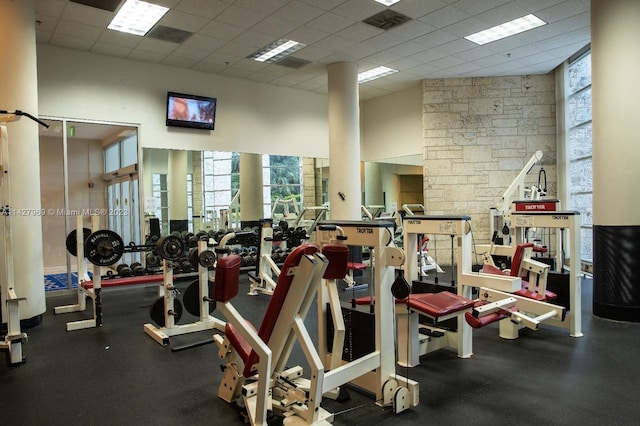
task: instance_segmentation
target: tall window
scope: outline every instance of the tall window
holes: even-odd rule
[[[162,235],[167,235],[169,232],[169,210],[167,176],[167,174],[154,173],[152,176],[152,196],[158,200],[158,207],[155,213],[156,217],[159,219],[161,232]],[[187,176],[187,206],[188,226],[190,231],[193,231],[193,176],[190,172]]]
[[[302,162],[300,157],[275,155],[263,155],[263,162],[264,207],[265,217],[271,217],[272,206],[279,200],[300,206],[302,202]]]
[[[206,220],[220,219],[220,210],[228,210],[234,197],[239,190],[240,171],[239,166],[239,153],[208,151],[203,153],[203,209]],[[276,200],[291,200],[299,206],[302,195],[302,163],[300,157],[272,155],[263,155],[263,183],[264,217],[271,217],[271,209]],[[239,218],[231,218],[235,222],[239,222]]]
[[[591,70],[591,54],[588,52],[569,63],[568,72],[569,76],[568,83],[569,92],[567,98],[568,117],[567,128],[567,157],[569,164],[569,171],[570,181],[567,186],[569,193],[569,207],[580,212],[581,216],[581,238],[582,246],[581,259],[591,261],[593,257],[592,243],[593,239],[592,200],[592,115]]]

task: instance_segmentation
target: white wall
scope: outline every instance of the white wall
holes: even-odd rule
[[[422,89],[419,83],[414,87],[400,92],[367,101],[361,102],[361,161],[374,161],[387,160],[398,157],[422,155],[423,149],[422,104]]]
[[[201,150],[212,150],[328,157],[327,97],[323,95],[167,66],[99,55],[47,45],[37,45],[39,114],[45,116],[140,124],[139,140],[142,147]],[[170,128],[165,126],[166,91],[171,91],[217,97],[216,129],[210,132],[201,130]]]

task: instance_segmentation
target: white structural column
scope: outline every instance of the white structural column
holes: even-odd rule
[[[640,67],[640,51],[637,47],[640,36],[640,2],[636,0],[591,0],[592,59],[593,177],[594,269],[593,311],[595,315],[623,321],[640,321],[640,194],[635,188],[640,180],[640,147],[638,135],[640,87],[635,83]]]
[[[170,150],[168,156],[168,170],[167,183],[170,226],[169,225],[170,232],[174,230],[182,231],[187,229],[188,220],[187,191],[188,157],[188,151],[182,150]]]
[[[240,209],[241,223],[252,222],[258,221],[264,217],[263,204],[264,206],[263,195],[263,177],[262,154],[257,154],[241,153],[239,161],[240,183]]]
[[[360,129],[359,96],[357,78],[358,71],[357,64],[351,63],[333,63],[328,66],[328,100],[329,134],[329,188],[330,214],[332,220],[360,220],[361,190],[360,167]]]
[[[26,297],[26,302],[21,305],[21,319],[36,318],[46,310],[44,284],[42,225],[41,217],[28,212],[40,211],[39,124],[23,116],[19,121],[6,123],[8,138],[9,163],[8,170],[11,182],[10,195],[10,206],[12,210],[26,213],[9,217],[13,242],[12,247],[13,269],[15,279],[13,285],[18,297]],[[35,25],[35,8],[33,0],[0,0],[0,38],[3,42],[0,51],[0,109],[9,110],[20,110],[38,117],[37,71]],[[1,281],[2,291],[2,302],[6,300],[7,283]],[[2,272],[6,271],[6,255],[0,258]],[[6,308],[2,305],[3,321],[6,321]]]

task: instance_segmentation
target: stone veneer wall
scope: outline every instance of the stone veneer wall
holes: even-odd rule
[[[557,198],[556,157],[556,102],[554,73],[544,75],[423,80],[424,202],[427,214],[470,215],[475,243],[488,243],[490,239],[489,222],[489,209],[498,205],[504,192],[537,149],[543,151],[542,163],[547,174],[548,198]],[[539,167],[534,167],[526,178],[526,184],[537,184]]]

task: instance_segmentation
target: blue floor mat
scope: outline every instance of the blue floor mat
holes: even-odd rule
[[[61,273],[57,274],[49,274],[44,276],[45,291],[67,290],[67,273]],[[78,283],[78,276],[76,272],[72,272],[71,275],[72,288],[76,290]],[[91,276],[90,272],[89,274],[90,278]]]

